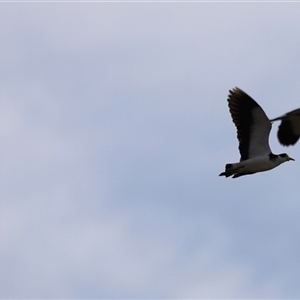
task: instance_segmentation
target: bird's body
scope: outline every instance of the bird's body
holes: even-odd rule
[[[299,140],[300,134],[300,109],[297,109],[287,113],[284,115],[277,118],[271,120],[271,122],[279,120],[281,120],[281,123],[278,128],[277,136],[279,141],[282,145],[287,146],[294,145]]]
[[[237,136],[239,143],[239,150],[241,155],[240,162],[226,164],[225,171],[219,175],[223,176],[236,178],[242,176],[270,170],[289,160],[294,160],[285,153],[277,155],[273,154],[269,146],[269,135],[271,128],[271,123],[262,108],[257,103],[257,102],[239,88],[231,89],[228,100],[229,109],[234,123],[237,129]]]
[[[226,164],[225,168],[225,172],[223,172],[218,176],[225,176],[227,177],[232,176],[235,178],[242,176],[270,170],[278,166],[282,163],[289,160],[294,160],[283,154],[277,155],[272,154],[267,156],[264,155],[255,157],[235,163]]]

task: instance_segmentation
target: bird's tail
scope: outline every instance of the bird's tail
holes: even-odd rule
[[[233,175],[234,174],[234,170],[233,165],[235,164],[229,163],[225,165],[225,172],[220,173],[219,176],[224,176],[228,177]]]
[[[243,165],[242,167],[240,163],[229,163],[225,165],[225,172],[220,173],[219,176],[227,176],[225,177],[233,176],[233,178],[236,178],[247,174],[243,172]]]

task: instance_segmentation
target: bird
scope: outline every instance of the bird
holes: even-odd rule
[[[299,139],[300,135],[300,108],[289,112],[284,115],[277,118],[271,120],[271,122],[281,120],[281,122],[278,128],[277,135],[277,137],[280,143],[284,146],[286,146],[295,145]]]
[[[225,165],[225,171],[218,175],[221,176],[236,178],[247,175],[270,170],[287,161],[293,161],[295,160],[285,153],[277,155],[272,153],[269,144],[269,136],[271,128],[271,122],[259,104],[241,89],[236,87],[229,91],[228,104],[233,123],[235,124],[237,131],[237,138],[239,142],[240,161],[236,163],[229,163]]]

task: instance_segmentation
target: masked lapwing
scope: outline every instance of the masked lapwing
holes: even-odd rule
[[[278,128],[277,136],[280,143],[281,144],[285,146],[295,145],[298,140],[300,136],[300,109],[297,109],[290,112],[289,112],[282,116],[271,120],[271,122],[279,120],[281,120],[281,122]]]
[[[289,157],[286,153],[277,155],[272,153],[268,141],[271,128],[271,123],[263,110],[255,100],[239,88],[235,88],[229,91],[228,102],[229,108],[233,122],[237,129],[237,137],[239,142],[240,162],[226,164],[225,169],[219,176],[223,176],[236,178],[242,176],[270,170],[287,161],[293,160],[295,159]]]

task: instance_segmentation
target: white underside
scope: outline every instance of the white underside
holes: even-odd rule
[[[237,173],[253,173],[265,171],[272,169],[284,162],[285,161],[277,158],[276,160],[271,160],[270,161],[269,156],[265,156],[261,157],[257,157],[253,158],[237,163],[232,164],[232,166],[231,170],[237,170]]]

